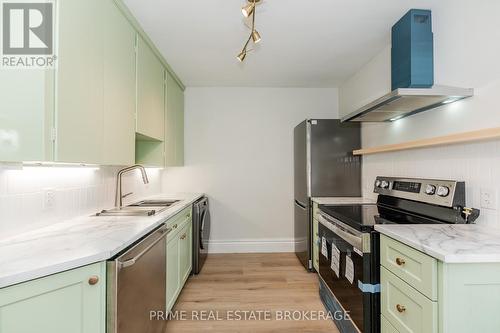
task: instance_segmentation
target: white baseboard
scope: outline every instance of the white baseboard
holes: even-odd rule
[[[209,253],[256,253],[289,252],[294,252],[294,239],[242,239],[240,240],[209,240]]]

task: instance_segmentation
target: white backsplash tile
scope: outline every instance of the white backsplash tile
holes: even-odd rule
[[[497,192],[497,199],[500,192],[500,140],[484,142],[478,142],[394,152],[363,156],[363,194],[370,198],[377,198],[373,191],[373,183],[376,176],[395,176],[444,179],[450,179],[466,182],[466,195],[467,205],[481,209],[481,215],[477,222],[482,224],[500,227],[500,216],[498,212],[499,207],[497,201],[497,209],[487,209],[481,208],[480,195],[482,189],[490,189]]]
[[[0,163],[0,238],[10,235],[59,222],[84,214],[93,214],[103,209],[112,208],[114,204],[117,167],[84,168],[80,167],[44,167],[4,168]],[[128,174],[123,177],[123,193],[134,192],[124,203],[136,201],[142,197],[161,193],[161,185],[159,169],[146,169],[151,183],[144,185],[139,172]],[[54,205],[50,208],[44,207],[45,190],[50,190],[54,192]]]

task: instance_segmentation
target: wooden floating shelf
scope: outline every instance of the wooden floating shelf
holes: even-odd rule
[[[396,151],[429,147],[461,143],[496,139],[500,138],[500,128],[492,128],[488,129],[485,129],[437,137],[405,142],[403,143],[386,145],[368,148],[353,151],[353,155],[364,155]]]

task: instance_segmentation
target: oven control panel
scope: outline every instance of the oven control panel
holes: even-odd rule
[[[383,195],[396,197],[448,207],[465,206],[465,183],[456,181],[445,180],[423,179],[402,178],[390,177],[377,177],[374,184],[374,192]]]

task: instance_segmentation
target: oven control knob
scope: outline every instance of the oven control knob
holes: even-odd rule
[[[380,180],[376,180],[375,185],[375,187],[380,187],[381,183],[381,181]]]
[[[389,187],[389,182],[384,180],[381,182],[381,183],[380,187],[384,189],[390,188]]]
[[[446,186],[439,186],[437,190],[437,195],[442,197],[446,197],[450,193],[450,189]]]
[[[434,195],[436,192],[436,186],[434,185],[429,184],[426,186],[425,193],[428,195]]]

